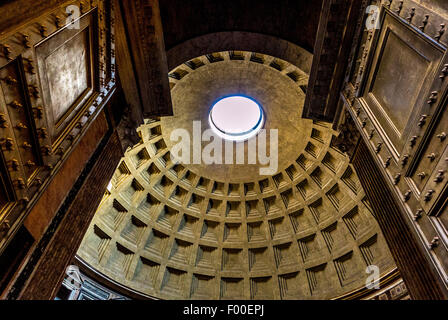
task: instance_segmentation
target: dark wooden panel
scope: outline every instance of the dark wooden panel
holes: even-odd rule
[[[120,2],[121,6],[122,17],[132,52],[134,64],[132,71],[137,74],[139,88],[143,103],[143,113],[144,117],[155,116],[167,116],[172,115],[172,106],[169,82],[168,79],[168,71],[161,19],[158,0],[128,0]]]
[[[350,53],[350,46],[353,40],[356,28],[356,23],[359,19],[360,11],[364,5],[362,1],[332,0],[324,0],[316,41],[314,49],[314,56],[306,98],[302,116],[309,119],[333,122],[336,116],[340,90],[343,83],[345,70],[348,64],[348,57]]]
[[[69,209],[60,223],[55,232],[53,237],[36,266],[32,275],[28,280],[20,296],[20,299],[46,300],[54,298],[62,281],[66,267],[70,264],[96,210],[99,204],[117,165],[123,154],[117,133],[114,131],[87,177]]]
[[[90,158],[109,129],[105,114],[102,112],[92,124],[86,134],[75,148],[58,173],[50,183],[25,220],[24,224],[36,240],[39,240],[47,227],[55,215],[58,209],[63,202],[79,175]]]
[[[371,204],[387,242],[412,298],[425,300],[446,299],[446,294],[441,288],[433,269],[420,248],[418,242],[411,232],[399,207],[388,189],[386,181],[371,156],[368,148],[364,142],[360,142],[353,158],[353,164],[357,172],[362,185]]]
[[[0,296],[5,289],[19,267],[23,259],[31,248],[34,243],[34,239],[33,238],[26,228],[22,226],[19,230],[15,238],[11,242],[6,249],[0,256]]]

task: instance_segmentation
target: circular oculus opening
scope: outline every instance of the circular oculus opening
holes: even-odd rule
[[[227,140],[240,141],[246,140],[256,135],[261,129],[264,123],[264,115],[261,106],[253,99],[248,97],[235,95],[235,96],[224,97],[216,102],[211,108],[209,114],[209,120],[211,127],[216,134],[222,138]]]

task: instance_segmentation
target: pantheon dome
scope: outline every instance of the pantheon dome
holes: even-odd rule
[[[448,0],[6,0],[0,2],[0,300],[142,300],[146,310],[174,319],[198,316],[241,316],[253,306],[279,318],[289,305],[296,315],[308,305],[320,315],[349,314],[345,300],[375,300],[383,302],[402,300],[448,300],[448,16]],[[223,312],[236,305],[240,314]],[[322,300],[336,300],[326,309]],[[133,308],[120,307],[130,313]]]
[[[78,252],[80,259],[107,278],[144,296],[165,299],[327,299],[340,297],[364,287],[368,276],[365,268],[376,264],[384,277],[396,268],[357,176],[347,157],[332,143],[338,134],[329,123],[305,119],[301,117],[309,76],[311,54],[305,52],[303,69],[275,57],[247,51],[225,51],[197,57],[175,68],[169,73],[174,116],[147,119],[137,130],[141,141],[127,150],[114,175]],[[272,175],[260,175],[261,164],[236,163],[236,151],[242,149],[246,160],[249,156],[248,146],[257,136],[242,142],[230,142],[231,164],[226,164],[227,145],[223,143],[220,162],[211,164],[187,164],[172,158],[170,151],[178,142],[171,139],[173,131],[184,128],[193,139],[193,121],[200,121],[203,131],[210,128],[209,113],[214,101],[232,95],[250,96],[261,105],[264,113],[264,130],[278,129],[278,166]],[[202,151],[211,142],[202,141]]]

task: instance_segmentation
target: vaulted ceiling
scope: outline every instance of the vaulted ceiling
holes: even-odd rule
[[[356,174],[349,161],[331,142],[337,134],[330,124],[301,118],[305,95],[303,88],[308,82],[309,74],[281,59],[257,53],[237,51],[227,51],[194,58],[170,71],[170,84],[174,116],[149,119],[138,130],[141,141],[127,151],[116,172],[78,251],[80,260],[98,273],[111,279],[123,289],[132,291],[140,296],[168,299],[328,299],[351,294],[365,288],[365,268],[371,264],[379,265],[383,277],[394,269],[394,264]],[[208,108],[218,98],[235,92],[252,97],[262,105],[266,118],[264,129],[278,129],[278,167],[273,175],[259,175],[260,164],[226,164],[225,157],[217,163],[173,163],[172,158],[176,143],[171,138],[176,130],[184,129],[193,137],[192,121],[200,121],[203,130],[208,128]],[[248,141],[236,143],[245,150],[245,159],[249,157]],[[202,148],[206,148],[208,142],[203,141]]]
[[[192,38],[211,33],[225,31],[239,31],[254,32],[277,37],[291,42],[312,52],[314,46],[322,4],[322,0],[281,0],[277,1],[265,0],[236,0],[224,1],[202,0],[165,0],[160,2],[160,9],[164,32],[165,46],[167,50]]]

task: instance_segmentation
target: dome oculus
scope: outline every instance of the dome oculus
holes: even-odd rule
[[[256,135],[264,125],[264,115],[261,106],[254,100],[248,97],[235,95],[235,96],[224,97],[216,102],[211,108],[209,114],[209,120],[211,127],[216,134],[222,138],[227,140],[240,141],[246,140]]]

